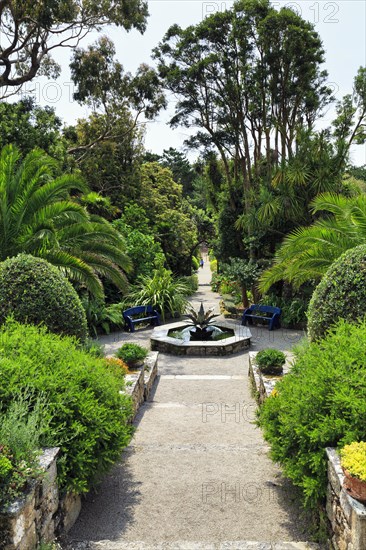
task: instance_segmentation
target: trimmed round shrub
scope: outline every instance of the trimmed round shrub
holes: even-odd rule
[[[58,269],[43,259],[24,254],[6,260],[0,264],[0,324],[4,323],[6,318],[11,315],[18,321],[22,323],[38,324],[43,323],[50,331],[66,335],[75,336],[82,341],[85,341],[87,334],[87,327],[86,316],[80,300],[74,288]]]
[[[366,316],[366,245],[362,245],[347,251],[332,264],[315,290],[309,304],[308,313],[308,334],[312,341],[324,337],[328,330],[341,318],[355,324]]]
[[[301,488],[305,504],[317,510],[320,501],[324,501],[327,485],[327,464],[326,447],[341,447],[354,441],[366,441],[366,320],[357,326],[340,319],[337,326],[323,339],[295,349],[295,363],[290,372],[276,385],[276,393],[265,401],[259,412],[259,423],[264,430],[265,439],[271,444],[271,455],[274,461],[280,463],[286,476],[290,478],[294,484]]]
[[[119,365],[94,356],[80,348],[78,341],[73,337],[65,337],[48,332],[46,328],[32,325],[23,325],[10,318],[0,329],[0,402],[2,406],[0,417],[7,412],[16,395],[26,392],[34,402],[40,395],[44,399],[47,428],[41,436],[41,446],[60,446],[60,456],[57,464],[59,485],[62,490],[70,490],[77,493],[86,492],[113,463],[119,459],[122,449],[128,444],[132,430],[129,420],[132,412],[131,398],[121,391],[125,386],[124,372]]]

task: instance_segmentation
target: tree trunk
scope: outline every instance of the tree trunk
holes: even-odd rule
[[[242,300],[244,308],[248,308],[249,307],[249,303],[246,286],[245,285],[241,285]]]

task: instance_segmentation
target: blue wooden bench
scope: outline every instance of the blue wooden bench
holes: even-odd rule
[[[269,331],[280,327],[280,316],[282,311],[281,308],[272,306],[260,305],[254,304],[244,310],[242,318],[242,325],[253,324],[253,319],[269,322]]]
[[[126,330],[130,330],[130,332],[135,332],[135,324],[142,322],[150,321],[150,324],[156,326],[160,324],[160,317],[158,312],[149,305],[144,306],[137,306],[127,309],[123,312],[123,316],[125,323]]]

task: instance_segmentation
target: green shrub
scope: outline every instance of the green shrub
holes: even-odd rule
[[[31,407],[30,403],[32,396],[28,391],[15,396],[7,411],[0,411],[0,507],[6,507],[15,499],[21,497],[28,486],[29,482],[40,474],[40,470],[38,458],[41,453],[41,441],[44,434],[49,430],[50,418],[47,412],[47,405],[43,396],[38,396]]]
[[[194,256],[192,256],[191,263],[192,268],[195,272],[196,271],[199,269],[200,263],[199,265],[199,260]]]
[[[11,314],[18,322],[37,324],[44,323],[50,331],[66,335],[75,336],[82,341],[86,340],[87,328],[85,313],[78,296],[71,284],[60,272],[57,268],[51,265],[45,260],[24,254],[6,260],[0,264],[0,324],[4,323],[6,318]]]
[[[145,359],[148,353],[147,349],[137,344],[127,342],[120,347],[116,352],[116,356],[123,361],[128,365],[136,361],[140,361]]]
[[[297,486],[301,487],[306,505],[315,507],[325,497],[327,482],[327,465],[325,447],[339,447],[352,442],[366,439],[366,399],[366,320],[359,325],[353,325],[340,320],[334,330],[328,334],[326,338],[302,347],[296,351],[296,362],[291,371],[276,385],[277,395],[266,400],[259,413],[259,423],[263,427],[266,440],[271,444],[271,453],[274,460],[282,465],[284,472]]]
[[[289,298],[283,298],[272,293],[263,295],[259,303],[263,305],[268,305],[280,307],[282,311],[281,316],[281,326],[284,328],[289,328],[306,327],[307,321],[306,313],[308,309],[310,297],[300,295]]]
[[[187,290],[186,291],[186,296],[190,296],[195,293],[198,289],[199,286],[198,277],[196,274],[194,274],[190,276],[182,276],[180,279],[183,284],[186,285]]]
[[[350,322],[356,322],[366,316],[366,245],[362,245],[347,251],[332,264],[315,290],[310,302],[308,312],[308,333],[311,340],[315,340],[324,336],[329,328],[340,318],[344,319]]]
[[[120,392],[124,387],[124,378],[122,370],[108,365],[106,361],[95,357],[77,347],[78,343],[75,338],[63,337],[47,332],[46,328],[20,324],[10,319],[0,330],[0,400],[5,411],[9,408],[15,395],[26,389],[35,399],[41,394],[47,402],[47,410],[50,420],[49,429],[43,434],[41,443],[45,446],[59,445],[61,449],[61,457],[58,464],[60,486],[79,493],[87,491],[93,481],[119,458],[121,450],[129,440],[131,429],[128,423],[131,413],[131,399]]]
[[[266,374],[275,374],[283,372],[283,366],[286,362],[286,358],[285,354],[281,351],[276,349],[271,348],[267,348],[258,352],[255,358],[256,363],[260,371]]]
[[[210,261],[210,268],[212,273],[216,273],[217,271],[217,261],[216,259],[212,259],[214,260]]]

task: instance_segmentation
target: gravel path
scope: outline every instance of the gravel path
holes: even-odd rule
[[[248,379],[248,352],[227,357],[176,357],[159,354],[159,378],[149,402],[142,406],[136,419],[136,431],[133,439],[117,465],[95,493],[86,496],[81,515],[69,534],[70,548],[140,549],[175,548],[189,549],[234,548],[308,548],[300,545],[282,545],[281,541],[311,541],[311,528],[300,508],[296,491],[282,478],[280,470],[268,457],[268,448],[254,422],[256,405],[251,396]],[[252,351],[270,346],[288,350],[302,336],[299,332],[279,330],[271,333],[266,328],[253,331]],[[193,300],[196,306],[203,300],[205,307],[214,306],[218,309],[218,296],[210,291],[210,267],[207,261],[199,273],[200,287]],[[106,352],[111,353],[126,340],[147,343],[151,330],[137,330],[133,336],[123,333],[104,338]],[[257,546],[247,541],[268,541]]]

